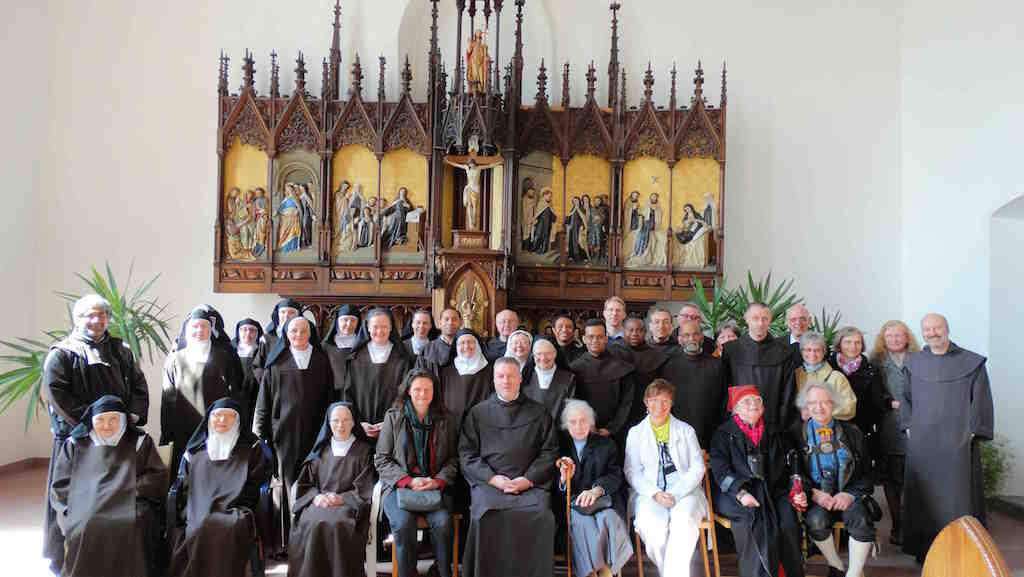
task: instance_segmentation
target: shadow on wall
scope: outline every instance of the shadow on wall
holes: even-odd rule
[[[1000,492],[1009,495],[1024,495],[1024,422],[1019,417],[1024,411],[1024,392],[1017,384],[1020,375],[1024,375],[1024,358],[1021,354],[1020,330],[1024,323],[1024,307],[1021,302],[1022,290],[1024,286],[1024,266],[1021,251],[1024,246],[1024,194],[993,212],[990,225],[991,237],[990,349],[989,368],[996,413],[996,435],[1007,439],[1015,461],[1009,477]]]

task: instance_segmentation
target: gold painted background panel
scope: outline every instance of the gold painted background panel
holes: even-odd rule
[[[564,185],[563,179],[564,173],[560,157],[549,152],[535,151],[522,159],[520,163],[519,181],[515,193],[515,204],[517,212],[517,230],[513,237],[519,263],[529,265],[554,265],[559,263],[562,249],[561,234],[563,230],[565,208]],[[542,228],[548,228],[543,191],[546,187],[551,190],[551,212],[554,216],[546,235],[537,231],[537,216],[542,218]],[[532,199],[527,196],[527,189],[533,187]]]
[[[347,220],[343,213],[347,203],[341,199],[339,191],[342,181],[348,181],[352,187],[362,187],[362,208],[368,207],[372,201],[375,210],[378,187],[378,162],[376,156],[364,146],[355,144],[342,147],[332,157],[332,193],[333,225],[335,229],[332,234],[333,245],[332,252],[337,260],[351,262],[368,262],[376,259],[373,245],[356,248],[351,247],[352,240],[347,236],[354,233],[343,234],[339,226]]]
[[[490,228],[491,232],[490,245],[490,249],[499,250],[501,246],[501,242],[503,215],[502,207],[503,201],[503,173],[504,165],[497,165],[490,170],[491,176],[491,221]]]
[[[585,205],[584,196],[589,196],[592,216],[602,212],[608,213],[603,226],[597,227],[593,221],[586,224],[586,229],[577,231],[574,221],[566,230],[566,235],[573,238],[567,239],[568,252],[567,257],[569,265],[606,265],[609,251],[608,229],[610,231],[611,211],[616,209],[609,206],[611,195],[610,186],[611,164],[605,159],[589,155],[580,155],[572,158],[566,168],[566,215],[573,213],[574,199],[580,199],[581,207]],[[600,207],[598,198],[602,199],[604,204]],[[578,243],[579,249],[575,249],[574,240]]]
[[[404,187],[408,189],[408,199],[416,211],[422,209],[418,227],[419,241],[426,242],[426,230],[428,219],[426,210],[429,206],[428,197],[428,162],[427,158],[409,149],[403,148],[387,152],[383,157],[381,163],[382,184],[381,189],[381,210],[387,208],[397,199],[399,188]],[[410,236],[408,245],[397,245],[387,250],[388,262],[405,262],[410,259],[421,262],[423,257],[422,251],[417,253],[411,237],[412,225],[408,225]]]
[[[621,210],[623,217],[623,237],[622,256],[625,267],[632,268],[663,268],[666,264],[666,233],[669,222],[668,206],[670,182],[670,170],[667,163],[659,159],[644,157],[627,162],[623,169],[623,206]],[[636,221],[634,230],[633,207],[632,198],[636,197]],[[651,218],[653,209],[653,225],[645,222]]]
[[[268,238],[271,230],[269,225],[270,195],[266,192],[269,161],[268,156],[256,147],[242,143],[236,137],[224,158],[224,189],[225,257],[229,259],[251,261],[260,260],[265,257]],[[264,193],[261,210],[257,210],[255,188],[264,188]],[[229,193],[236,186],[239,190],[238,196],[232,199]]]
[[[705,254],[708,247],[708,238],[716,225],[719,218],[720,164],[713,159],[697,158],[683,158],[673,168],[672,227],[677,236],[688,230],[697,237],[688,243],[683,243],[677,238],[673,238],[673,266],[690,269],[706,267],[710,255]],[[686,205],[691,205],[696,216],[690,215],[684,224]]]

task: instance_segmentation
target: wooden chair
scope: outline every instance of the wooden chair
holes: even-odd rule
[[[459,513],[452,513],[453,525],[453,540],[452,563],[452,577],[458,577],[459,573],[459,560],[458,556],[459,546],[459,526],[463,516]],[[391,573],[392,577],[398,577],[396,550],[392,535],[388,540],[391,545]],[[424,517],[421,515],[417,517],[417,530],[423,530],[429,527]]]
[[[1010,577],[1011,573],[1005,560],[986,529],[973,516],[964,516],[949,523],[938,535],[928,551],[923,568],[922,577],[957,577],[961,576],[982,577]]]
[[[702,451],[705,468],[705,472],[702,482],[707,505],[708,515],[700,521],[699,543],[706,577],[711,577],[711,571],[708,553],[708,535],[710,535],[711,548],[716,577],[721,577],[717,540],[714,523],[717,522],[726,528],[730,527],[729,519],[715,515],[711,498],[709,477],[710,473],[709,462],[709,455],[706,451]],[[635,538],[634,549],[638,577],[644,577],[643,562],[644,550],[642,540],[639,534],[634,531]]]

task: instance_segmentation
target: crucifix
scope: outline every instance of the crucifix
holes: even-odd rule
[[[466,211],[465,228],[470,231],[480,231],[482,227],[479,221],[481,197],[481,173],[491,167],[503,164],[503,159],[500,155],[486,156],[478,156],[475,149],[471,147],[469,155],[463,156],[446,156],[445,162],[454,167],[462,169],[466,172],[467,182],[463,190],[462,201]]]

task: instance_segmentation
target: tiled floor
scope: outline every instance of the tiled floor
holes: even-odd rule
[[[16,575],[26,577],[48,577],[47,563],[40,557],[41,526],[46,468],[39,466],[0,477],[0,575]],[[1003,553],[1015,577],[1024,577],[1024,523],[999,513],[991,513],[990,518],[990,530]],[[887,514],[879,526],[880,541],[883,545],[877,558],[871,559],[865,573],[866,577],[908,577],[920,575],[920,568],[913,560],[888,544],[887,537],[891,523]],[[735,559],[731,556],[722,556],[723,574],[735,575]],[[819,557],[809,565],[809,575],[823,575],[824,569]],[[282,563],[269,568],[268,574],[284,575],[287,569]],[[624,570],[624,576],[636,576],[635,563],[630,562]],[[657,574],[653,566],[648,563],[645,567],[645,575],[652,576]],[[702,566],[695,565],[692,574],[697,577],[704,571]],[[884,505],[884,499],[877,495],[878,501]],[[695,562],[699,564],[699,555],[695,554]]]

